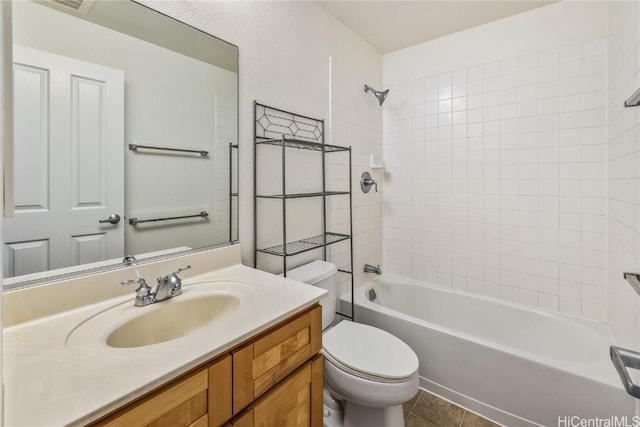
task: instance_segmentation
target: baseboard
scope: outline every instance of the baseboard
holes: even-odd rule
[[[477,414],[498,424],[505,426],[532,427],[545,427],[538,424],[499,409],[469,397],[420,376],[420,387],[425,390],[469,411]]]

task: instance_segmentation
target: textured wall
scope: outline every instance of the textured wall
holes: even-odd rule
[[[146,4],[237,45],[239,49],[239,98],[240,188],[240,237],[244,262],[252,266],[253,213],[252,184],[252,134],[253,100],[313,117],[324,118],[327,122],[328,133],[326,143],[352,144],[354,152],[353,176],[358,176],[367,165],[369,153],[381,154],[382,112],[374,98],[362,93],[362,84],[367,83],[374,86],[381,86],[382,57],[378,52],[313,2],[243,2],[151,1]],[[356,194],[354,200],[355,251],[356,271],[361,271],[363,262],[381,263],[381,196]],[[294,207],[294,212],[306,212],[311,215],[317,214],[318,208],[312,201],[305,206]],[[340,216],[343,207],[339,201],[333,204],[337,211],[331,220],[338,226],[344,223]],[[361,283],[365,278],[361,273],[356,277]],[[292,260],[294,265],[303,260]]]

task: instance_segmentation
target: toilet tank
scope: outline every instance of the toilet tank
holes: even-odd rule
[[[295,280],[327,290],[329,294],[319,300],[322,307],[322,328],[323,330],[330,326],[334,319],[336,310],[336,278],[337,266],[332,263],[320,260],[317,260],[288,271],[286,277]]]

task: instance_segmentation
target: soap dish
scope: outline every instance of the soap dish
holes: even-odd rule
[[[385,163],[381,157],[371,154],[370,157],[370,168],[375,169],[383,169],[386,167]]]

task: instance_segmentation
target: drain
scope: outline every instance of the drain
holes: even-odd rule
[[[374,301],[377,297],[375,290],[372,288],[371,287],[368,291],[368,298],[370,301]]]

